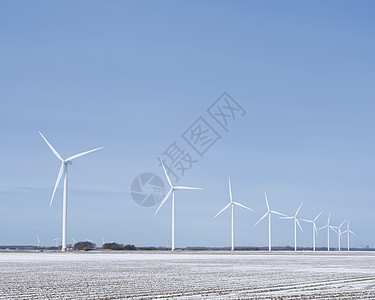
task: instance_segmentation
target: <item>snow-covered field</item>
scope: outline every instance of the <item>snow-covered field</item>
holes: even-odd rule
[[[225,252],[120,252],[52,253],[42,252],[38,253],[2,252],[0,256],[0,299],[163,299],[172,298],[195,299],[311,299],[375,299],[375,253],[367,252],[314,252],[237,252],[233,253]]]

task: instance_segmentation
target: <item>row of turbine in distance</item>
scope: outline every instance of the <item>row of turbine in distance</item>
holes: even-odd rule
[[[39,132],[41,136],[55,155],[61,162],[61,164],[50,202],[50,207],[52,204],[56,190],[63,176],[64,179],[63,194],[63,207],[62,230],[62,251],[66,251],[67,235],[67,203],[68,195],[67,191],[68,169],[68,165],[72,165],[72,160],[95,151],[102,149],[103,147],[97,148],[74,155],[64,159],[61,156],[56,150],[48,141],[41,132]],[[162,166],[168,182],[170,186],[170,190],[169,190],[155,213],[155,216],[168,198],[172,195],[172,244],[171,246],[172,252],[175,248],[175,232],[174,228],[175,216],[175,209],[174,205],[175,201],[175,190],[199,190],[199,188],[180,186],[173,186],[173,185],[164,166],[163,162],[161,161]],[[340,240],[343,234],[347,232],[348,246],[349,251],[349,238],[350,234],[356,234],[350,230],[348,221],[346,231],[342,232],[341,229],[345,221],[339,226],[334,226],[330,225],[330,214],[328,217],[327,225],[317,229],[316,225],[316,221],[322,212],[313,220],[301,219],[307,222],[311,222],[313,225],[313,250],[315,250],[315,232],[317,235],[319,229],[327,228],[328,244],[328,252],[329,250],[329,234],[331,229],[338,234],[339,248],[340,251]],[[295,246],[295,250],[297,250],[296,234],[297,230],[297,224],[302,231],[302,228],[297,217],[297,216],[302,205],[302,203],[294,216],[287,216],[279,212],[270,210],[270,209],[266,193],[265,195],[267,208],[267,212],[265,214],[255,225],[268,216],[269,222],[269,250],[271,250],[271,215],[274,214],[280,215],[285,219],[294,219]],[[253,210],[237,202],[233,201],[231,185],[229,178],[229,187],[230,201],[214,218],[230,207],[232,211],[231,226],[231,250],[234,251],[234,228],[233,224],[234,218],[234,205],[250,210]]]
[[[313,251],[316,251],[316,235],[318,235],[318,231],[327,227],[327,250],[329,251],[330,248],[329,243],[329,238],[330,230],[332,230],[338,234],[338,250],[341,251],[341,239],[343,234],[347,234],[347,249],[350,250],[350,234],[357,235],[350,230],[350,221],[345,220],[338,226],[334,226],[330,224],[330,212],[328,216],[328,220],[326,225],[318,229],[316,225],[316,221],[323,212],[322,210],[313,220],[305,219],[299,219],[306,222],[312,223]],[[301,204],[294,215],[295,216],[288,216],[279,212],[271,210],[268,201],[266,191],[265,193],[265,197],[267,209],[266,213],[260,218],[256,225],[268,216],[269,230],[269,244],[268,248],[270,252],[272,248],[271,243],[271,214],[281,215],[281,219],[287,219],[294,220],[294,250],[297,251],[297,224],[301,231],[303,231],[299,221],[298,214],[303,204]],[[200,188],[180,186],[174,186],[170,179],[162,161],[161,163],[167,180],[170,186],[170,190],[169,190],[156,211],[155,216],[172,193],[172,241],[171,250],[174,251],[175,247],[175,237],[174,239],[175,232],[174,228],[175,216],[175,190],[192,189],[199,190]],[[230,207],[231,207],[231,251],[234,251],[234,206],[236,205],[248,210],[253,211],[251,208],[237,202],[233,201],[232,194],[231,182],[229,177],[229,194],[230,202],[213,217],[215,218]],[[347,221],[347,230],[341,232],[341,228],[346,221]]]

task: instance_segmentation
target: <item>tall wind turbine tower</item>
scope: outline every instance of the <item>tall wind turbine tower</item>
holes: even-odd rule
[[[81,153],[71,156],[64,160],[60,155],[50,143],[46,139],[41,132],[39,132],[42,137],[52,151],[55,155],[61,162],[61,164],[56,183],[53,192],[50,202],[50,207],[53,201],[56,190],[62,177],[64,177],[63,198],[63,204],[62,239],[62,251],[66,251],[66,245],[67,239],[66,241],[67,227],[67,194],[68,172],[68,165],[72,165],[71,161],[77,158],[92,152],[102,149],[103,147],[98,148]]]
[[[327,223],[325,226],[319,228],[318,230],[320,230],[324,228],[327,228],[327,251],[330,251],[330,229],[337,233],[333,226],[330,225],[330,217],[331,213],[329,213]]]
[[[314,220],[302,219],[300,220],[304,221],[309,222],[313,224],[312,231],[313,229],[313,251],[317,250],[316,249],[316,235],[318,235],[318,230],[316,224],[316,222],[319,217],[323,212],[322,210],[315,218]]]
[[[170,186],[170,189],[159,206],[154,215],[156,215],[160,209],[166,201],[170,196],[172,193],[172,243],[171,250],[174,251],[175,249],[175,237],[174,239],[175,233],[174,235],[175,229],[174,230],[175,226],[175,191],[178,190],[200,190],[203,188],[199,188],[180,186],[173,186],[173,185],[170,179],[162,161],[161,160],[161,164],[163,168],[165,175]]]
[[[282,217],[280,218],[285,219],[293,219],[294,221],[294,251],[297,251],[297,223],[302,233],[303,231],[303,230],[301,226],[297,217],[298,214],[303,204],[302,202],[301,204],[297,210],[294,216],[288,217],[290,216]]]
[[[216,215],[213,217],[215,218],[224,211],[231,206],[231,251],[234,251],[234,205],[236,205],[251,211],[253,211],[253,209],[247,207],[237,202],[234,202],[232,198],[232,195],[231,182],[229,177],[229,188],[230,202]]]
[[[275,214],[283,216],[287,216],[286,215],[279,212],[270,210],[270,207],[268,201],[266,191],[265,193],[265,197],[267,209],[267,211],[263,216],[255,225],[255,226],[262,220],[267,216],[268,216],[269,230],[269,235],[268,233],[269,239],[269,251],[271,251],[271,214]]]
[[[347,225],[347,230],[342,233],[345,234],[346,232],[347,236],[347,251],[350,251],[350,234],[354,234],[352,235],[357,236],[355,233],[350,230],[350,226],[349,222],[350,224],[349,219]]]
[[[341,251],[341,240],[343,232],[342,234],[341,229],[341,228],[346,221],[346,219],[338,226],[333,226],[337,229],[338,239],[338,251]]]

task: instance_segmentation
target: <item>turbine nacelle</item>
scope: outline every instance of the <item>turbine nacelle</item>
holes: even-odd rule
[[[58,175],[53,192],[50,202],[50,206],[51,206],[54,198],[55,193],[63,174],[65,170],[64,170],[68,165],[72,165],[72,164],[71,160],[95,151],[102,149],[104,147],[95,148],[95,149],[84,152],[71,156],[66,159],[63,159],[59,153],[57,151],[48,141],[39,130],[39,133],[51,150],[55,155],[61,162],[61,164]]]
[[[170,190],[169,190],[158,208],[154,214],[155,215],[157,214],[160,209],[164,204],[166,201],[170,196],[173,193],[177,190],[202,190],[203,188],[188,187],[182,186],[173,186],[173,185],[170,179],[162,161],[160,159],[161,164],[165,174],[167,180],[170,186]]]
[[[232,193],[231,186],[230,177],[229,180],[229,190],[230,202],[217,214],[213,217],[214,219],[220,214],[232,205],[236,205],[240,207],[244,208],[248,210],[252,211],[254,210],[250,208],[237,202],[233,201],[232,197]]]
[[[284,214],[276,211],[270,210],[270,206],[269,205],[267,195],[265,191],[265,197],[267,209],[267,212],[259,219],[257,223],[255,223],[255,226],[266,217],[269,215],[274,214],[279,215],[284,217],[288,217]]]

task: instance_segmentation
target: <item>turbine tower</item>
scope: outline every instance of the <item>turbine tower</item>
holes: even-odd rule
[[[166,201],[170,196],[172,193],[172,243],[171,250],[174,251],[175,249],[175,243],[174,234],[175,228],[174,230],[175,216],[175,191],[178,190],[201,190],[202,188],[187,187],[181,186],[173,186],[162,161],[160,160],[165,174],[168,182],[170,186],[170,189],[166,195],[158,208],[154,214],[155,215],[157,214],[160,209]]]
[[[342,233],[345,234],[346,232],[347,236],[347,251],[350,251],[350,243],[349,238],[350,234],[354,234],[352,235],[357,236],[355,233],[350,230],[350,226],[349,222],[350,223],[348,219],[347,226],[347,230]]]
[[[346,221],[346,219],[338,226],[332,226],[335,227],[337,229],[338,239],[338,251],[341,251],[341,240],[343,232],[342,234],[341,229],[341,228]]]
[[[303,230],[301,226],[297,217],[298,214],[303,204],[302,202],[301,204],[297,210],[294,216],[291,216],[281,217],[281,219],[294,219],[294,251],[297,251],[297,223],[302,233],[303,231]]]
[[[54,238],[56,239],[52,239],[56,242],[56,249],[58,246],[58,241],[62,239],[60,238]]]
[[[313,224],[312,231],[313,229],[313,251],[317,250],[316,249],[316,235],[318,235],[318,230],[316,224],[316,222],[319,217],[323,212],[322,210],[315,218],[314,220],[302,219],[300,220],[304,221],[309,222]]]
[[[329,237],[330,229],[337,233],[333,226],[330,225],[330,217],[331,213],[330,212],[328,218],[327,223],[328,224],[324,226],[319,228],[318,230],[320,230],[326,228],[327,228],[327,251],[330,251],[330,239]]]
[[[61,162],[61,166],[58,175],[56,183],[53,192],[50,202],[51,207],[53,201],[56,190],[63,175],[64,178],[63,197],[63,204],[62,239],[62,251],[66,251],[66,247],[67,221],[67,185],[68,165],[72,164],[72,160],[92,152],[102,149],[103,147],[98,148],[81,153],[71,156],[64,160],[60,155],[54,148],[46,139],[41,132],[39,132],[42,137],[52,151],[55,155]]]
[[[267,211],[263,217],[255,224],[255,226],[262,220],[267,216],[268,216],[269,220],[269,251],[271,251],[271,214],[275,214],[283,216],[287,216],[286,215],[276,211],[271,211],[269,205],[266,193],[265,191],[265,199],[266,201]]]
[[[39,250],[40,246],[40,240],[38,234],[36,235],[37,239],[37,247]]]
[[[214,219],[220,214],[224,211],[231,206],[231,251],[234,251],[234,205],[236,205],[251,211],[253,211],[253,209],[247,207],[237,202],[234,202],[232,198],[232,195],[231,182],[229,177],[229,189],[230,201],[218,214],[214,216]]]

